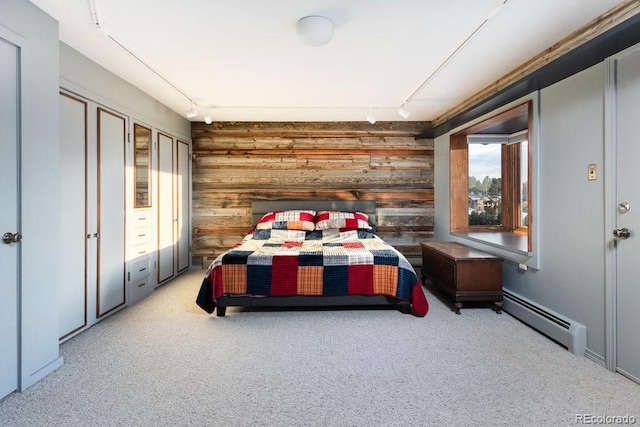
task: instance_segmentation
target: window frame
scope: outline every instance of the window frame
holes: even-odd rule
[[[534,267],[539,263],[537,239],[537,217],[535,213],[538,208],[537,197],[537,155],[538,145],[535,141],[537,134],[535,127],[540,123],[535,119],[537,112],[536,93],[501,108],[455,130],[449,134],[449,214],[450,235],[467,240],[482,249],[487,249],[491,252],[519,262],[525,262]],[[522,227],[516,204],[520,202],[520,188],[514,188],[512,183],[519,182],[519,166],[513,158],[519,159],[519,155],[516,151],[519,143],[503,145],[503,155],[508,157],[506,162],[503,158],[502,165],[503,205],[502,209],[503,227],[470,227],[468,219],[468,176],[469,172],[467,136],[501,124],[522,114],[527,114],[527,205],[527,227]],[[509,211],[505,215],[505,206]]]

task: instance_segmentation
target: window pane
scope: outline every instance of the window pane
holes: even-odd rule
[[[498,226],[502,224],[502,188],[501,165],[501,144],[468,144],[469,172],[469,226]]]
[[[528,227],[528,141],[524,141],[520,143],[520,175],[519,179],[520,187],[520,199],[519,203],[520,217],[520,227]]]

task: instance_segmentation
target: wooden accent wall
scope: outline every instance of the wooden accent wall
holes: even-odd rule
[[[257,200],[376,200],[378,234],[402,252],[416,265],[421,264],[419,243],[433,239],[434,211],[433,139],[419,139],[431,128],[428,122],[379,122],[374,125],[358,122],[290,122],[286,123],[248,122],[218,122],[211,125],[192,123],[193,157],[193,263],[206,265],[218,255],[240,241],[253,228],[251,202]]]

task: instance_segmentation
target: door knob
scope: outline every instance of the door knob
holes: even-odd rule
[[[617,238],[621,239],[625,239],[629,237],[630,237],[631,233],[629,229],[627,228],[619,228],[621,229],[616,229],[613,231],[613,235]]]
[[[19,233],[14,233],[16,234],[9,232],[3,234],[2,240],[4,244],[19,243],[22,239],[22,235]]]

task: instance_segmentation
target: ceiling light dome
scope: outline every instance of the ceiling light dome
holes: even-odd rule
[[[333,36],[334,28],[334,23],[328,18],[321,16],[307,16],[298,20],[296,27],[298,36],[303,43],[310,46],[323,46],[330,42]]]

